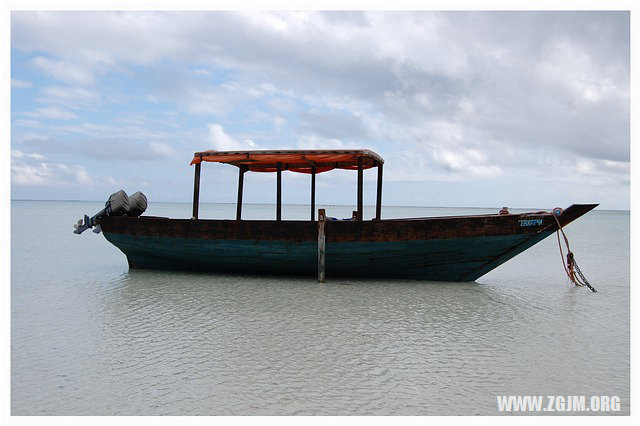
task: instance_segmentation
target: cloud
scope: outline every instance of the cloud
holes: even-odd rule
[[[223,151],[236,151],[258,149],[258,147],[252,140],[246,139],[241,141],[233,138],[225,132],[223,127],[218,124],[208,124],[208,140],[213,148],[213,149]]]
[[[206,90],[202,91],[196,90],[190,90],[185,93],[187,98],[185,103],[188,105],[188,111],[192,113],[201,114],[211,114],[216,115],[224,113],[228,100],[224,95],[223,91],[215,90]]]
[[[64,60],[55,60],[43,57],[44,56],[37,56],[31,60],[34,66],[43,72],[59,80],[69,83],[75,83],[85,85],[94,83],[94,77],[92,72],[76,64],[74,64]]]
[[[165,139],[169,136],[166,132],[145,126],[136,125],[132,124],[128,125],[115,124],[103,124],[86,121],[79,121],[74,123],[49,127],[50,134],[63,135],[71,135],[77,137],[84,135],[100,140],[113,140],[117,139],[126,140],[136,143],[141,140],[158,139]]]
[[[498,166],[487,164],[487,156],[481,151],[477,149],[467,148],[458,150],[444,149],[439,150],[434,153],[434,160],[445,167],[448,170],[458,173],[467,174],[480,177],[489,177],[501,174],[501,170]]]
[[[161,157],[170,158],[175,158],[175,152],[171,146],[165,143],[157,142],[150,142],[149,145],[153,152],[157,155]]]
[[[11,152],[11,158],[14,159],[27,159],[44,160],[47,158],[37,153],[32,153],[28,154],[23,152],[19,150],[12,149]]]
[[[11,87],[16,89],[29,88],[33,87],[33,83],[29,81],[25,80],[15,79],[11,78]]]
[[[153,161],[164,160],[168,158],[173,158],[173,149],[163,143],[152,142],[148,143],[142,143],[118,139],[112,139],[106,138],[77,141],[67,140],[56,140],[48,138],[36,138],[22,142],[22,146],[29,149],[34,149],[49,154],[63,154],[69,156],[77,156],[108,161]]]
[[[14,126],[25,127],[30,127],[37,128],[42,127],[42,126],[41,122],[37,120],[23,119],[16,119],[14,123],[13,122]]]
[[[92,108],[100,104],[102,96],[98,91],[86,89],[81,87],[67,86],[57,86],[55,85],[42,88],[38,100],[45,103],[61,105],[71,108],[79,108],[88,107]]]
[[[54,162],[47,162],[45,157],[39,154],[28,154],[18,150],[12,150],[11,176],[13,184],[21,186],[34,186],[55,187],[79,185],[90,185],[94,182],[89,175],[85,167],[80,165],[69,165],[64,163]]]
[[[298,149],[364,149],[362,145],[355,142],[343,142],[342,140],[334,138],[328,138],[315,135],[303,135],[298,141],[296,145],[297,150]],[[368,147],[372,149],[375,147]]]
[[[361,139],[366,138],[368,132],[364,124],[360,118],[351,115],[325,114],[310,112],[300,112],[298,115],[301,121],[297,128],[297,132],[303,134],[315,134],[323,137],[337,139],[347,138],[356,139]]]
[[[50,119],[59,120],[71,120],[79,118],[77,114],[59,108],[51,107],[47,107],[45,108],[39,108],[32,112],[26,113],[24,114],[31,117]]]

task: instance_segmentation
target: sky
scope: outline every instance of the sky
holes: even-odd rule
[[[602,209],[630,209],[630,25],[628,12],[319,12],[263,12],[249,10],[232,12],[11,12],[11,199],[104,200],[116,190],[143,191],[151,202],[191,202],[193,191],[192,153],[203,150],[296,149],[371,149],[385,158],[383,205],[406,206],[551,208],[578,203],[600,203]],[[202,167],[201,202],[236,202],[237,168],[209,162]],[[332,171],[317,176],[317,204],[356,204],[356,172]],[[244,202],[275,203],[276,174],[246,173]],[[284,172],[283,203],[308,204],[310,176]],[[365,205],[374,205],[376,170],[365,170]]]

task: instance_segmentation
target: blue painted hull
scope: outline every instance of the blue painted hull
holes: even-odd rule
[[[403,278],[439,281],[473,281],[548,236],[552,232],[544,232],[533,237],[520,235],[397,242],[340,242],[326,243],[326,276],[347,276]],[[317,273],[317,242],[300,242],[253,240],[204,240],[149,236],[132,236],[105,232],[105,237],[126,254],[130,268],[137,268],[256,273],[262,274],[271,273],[298,275],[313,275]]]
[[[570,207],[556,220],[552,214],[542,212],[516,215],[488,215],[373,221],[348,221],[326,222],[326,276],[404,278],[437,281],[473,281],[552,234],[558,229],[594,208],[597,205],[575,205]],[[291,275],[316,275],[318,258],[318,223],[309,221],[233,221],[174,219],[151,217],[130,218],[126,217],[104,217],[100,222],[105,238],[126,254],[130,268],[162,269]]]

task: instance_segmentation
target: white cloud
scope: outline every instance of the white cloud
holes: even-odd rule
[[[225,112],[228,99],[220,90],[214,89],[210,90],[190,90],[185,94],[187,98],[186,101],[189,112],[200,114],[210,114],[217,115]]]
[[[13,184],[23,186],[60,187],[74,185],[90,185],[94,182],[89,175],[85,167],[80,165],[69,165],[64,163],[54,162],[47,162],[44,156],[34,153],[27,154],[19,150],[12,150],[11,175]]]
[[[25,115],[33,117],[49,119],[60,120],[71,120],[79,118],[77,114],[69,111],[54,107],[46,107],[44,108],[39,108],[32,112],[25,113]]]
[[[208,124],[208,139],[213,149],[223,151],[247,150],[258,149],[258,147],[252,140],[246,139],[241,141],[233,138],[225,132],[223,126],[216,124]]]
[[[43,160],[47,159],[45,157],[39,154],[35,153],[31,153],[27,154],[19,150],[13,149],[11,151],[11,155],[12,159],[28,159]]]
[[[143,161],[152,163],[168,159],[185,158],[189,157],[192,152],[185,153],[183,149],[176,149],[180,144],[175,143],[171,145],[160,140],[148,141],[153,137],[144,137],[144,128],[141,135],[136,135],[135,130],[131,130],[131,134],[127,135],[126,129],[119,129],[113,132],[108,130],[96,132],[105,136],[99,137],[95,136],[95,131],[89,131],[83,126],[61,126],[65,131],[58,131],[58,128],[51,127],[46,135],[37,135],[20,141],[19,145],[21,149],[39,152],[51,156],[61,156],[93,160],[97,160],[105,164],[116,161],[137,162]],[[60,138],[53,138],[51,134],[60,134]],[[77,140],[78,132],[82,138]],[[92,135],[90,138],[84,135]],[[106,171],[112,173],[111,169]]]
[[[592,53],[588,49],[566,37],[551,44],[543,59],[537,65],[536,73],[541,80],[563,89],[572,95],[574,99],[591,103],[597,103],[606,98],[614,98],[628,103],[629,85],[625,70],[615,66],[608,66],[593,60]]]
[[[162,157],[171,158],[175,157],[175,153],[173,149],[168,144],[159,142],[150,142],[149,145],[154,153]]]
[[[203,68],[197,68],[199,69],[194,69],[193,72],[198,75],[209,76],[211,76],[212,72],[208,70]]]
[[[361,149],[366,148],[355,142],[344,142],[339,139],[333,138],[329,138],[316,135],[302,135],[296,145],[296,149]]]
[[[447,169],[453,172],[478,177],[492,177],[500,174],[501,170],[497,165],[487,164],[487,156],[482,152],[477,149],[469,148],[451,150],[447,149],[441,149],[434,152],[434,160],[442,165]]]
[[[41,91],[41,96],[39,100],[46,103],[63,105],[70,108],[93,107],[97,106],[101,100],[101,94],[95,90],[91,90],[79,87],[67,86],[54,86],[56,85],[44,87]]]
[[[17,119],[14,124],[15,126],[26,127],[30,127],[37,128],[42,127],[42,123],[41,122],[37,120],[21,119]]]
[[[11,87],[17,89],[25,88],[29,88],[33,87],[33,83],[29,82],[31,81],[16,79],[11,79]]]
[[[112,187],[120,187],[124,186],[125,182],[125,181],[113,178],[113,176],[109,175],[102,178],[101,181],[105,184]]]
[[[94,83],[94,77],[92,72],[84,67],[65,60],[55,60],[39,56],[38,56],[32,59],[32,62],[37,69],[59,80],[69,83],[75,83],[85,85]]]
[[[190,48],[187,37],[190,19],[198,21],[197,15],[184,14],[180,24],[176,25],[169,14],[149,12],[145,13],[133,12],[13,12],[12,17],[12,42],[15,47],[27,51],[45,52],[69,62],[82,63],[92,67],[99,67],[118,70],[123,63],[142,65],[158,60],[168,53],[172,55],[183,49],[193,52],[197,47]],[[206,25],[206,21],[200,22],[199,26]]]

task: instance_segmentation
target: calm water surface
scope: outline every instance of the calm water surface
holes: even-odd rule
[[[629,414],[629,212],[595,211],[565,228],[581,268],[598,293],[568,285],[554,235],[473,283],[329,279],[321,286],[312,278],[225,275],[128,270],[125,256],[101,236],[88,231],[79,236],[72,233],[72,224],[85,213],[95,214],[104,203],[12,201],[11,247],[11,410],[13,415],[400,415],[498,414],[496,395],[586,395],[616,395],[622,398],[620,414]],[[384,218],[483,213],[488,210],[391,207],[382,210]],[[190,218],[189,204],[152,203],[146,214]],[[235,205],[201,205],[201,217],[233,218]],[[272,218],[274,206],[246,205],[243,218]],[[284,206],[284,219],[307,219],[307,206]],[[326,206],[329,216],[349,217],[352,207]]]

